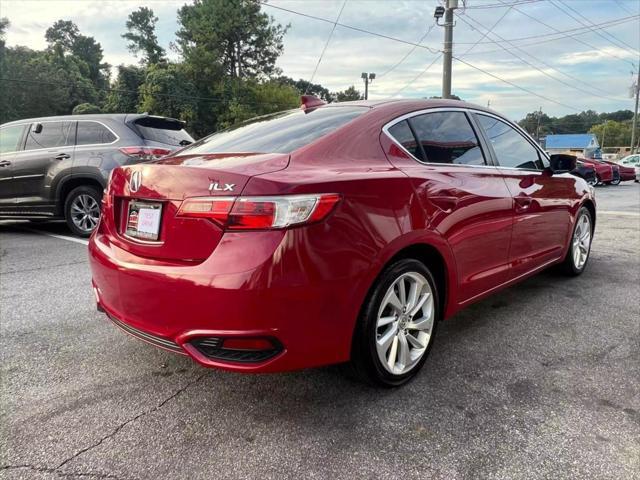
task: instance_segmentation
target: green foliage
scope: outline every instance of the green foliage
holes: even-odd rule
[[[262,12],[260,2],[256,0],[195,0],[193,4],[184,5],[178,12],[180,28],[176,34],[177,38],[176,44],[185,61],[197,75],[227,75],[233,78],[266,78],[278,72],[275,65],[277,59],[284,49],[282,39],[288,27],[284,27],[274,22],[273,18]]]
[[[148,68],[145,80],[140,89],[140,99],[139,110],[148,112],[152,114],[177,118],[190,122],[195,119],[197,108],[197,92],[182,64],[169,64],[167,65],[152,65]]]
[[[306,94],[313,95],[327,102],[333,101],[334,95],[326,88],[319,84],[313,84],[306,80],[300,79],[296,81],[288,76],[281,76],[276,79],[280,83],[294,87],[300,95]]]
[[[337,92],[335,95],[336,100],[339,102],[351,101],[358,100],[362,100],[364,97],[353,85],[343,91]]]
[[[620,122],[613,120],[608,120],[603,123],[593,126],[589,131],[589,133],[594,133],[597,137],[601,147],[608,146],[623,146],[630,145],[631,141],[632,124],[630,120]]]
[[[529,133],[535,136],[538,126],[538,117],[540,117],[539,122],[540,136],[551,134],[562,134],[585,133],[590,131],[594,127],[602,124],[608,120],[614,120],[618,122],[629,122],[633,116],[633,112],[629,110],[624,110],[608,113],[598,113],[593,110],[588,110],[576,114],[572,114],[561,117],[551,117],[541,112],[531,112],[526,115],[525,118],[519,121],[519,125]]]
[[[95,114],[103,113],[102,109],[98,106],[93,104],[87,103],[82,103],[75,106],[72,111],[72,115]]]
[[[138,108],[140,101],[139,90],[145,79],[145,69],[134,66],[129,66],[119,65],[116,79],[111,88],[108,95],[104,107],[104,111],[112,113],[134,113],[139,111]]]
[[[126,23],[127,32],[120,36],[128,41],[128,49],[135,55],[141,55],[141,63],[146,64],[156,64],[164,61],[165,50],[159,45],[155,30],[156,23],[158,19],[154,14],[153,10],[146,7],[141,7],[130,14]]]

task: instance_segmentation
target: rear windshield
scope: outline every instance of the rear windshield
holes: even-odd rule
[[[180,152],[182,154],[236,153],[282,153],[287,154],[320,138],[333,131],[366,112],[369,108],[359,107],[330,107],[316,109],[306,112],[300,109],[281,112],[252,119],[206,137],[190,147]]]
[[[146,140],[152,141],[174,146],[182,146],[190,144],[195,141],[184,128],[182,123],[166,119],[161,119],[150,117],[144,117],[134,122],[142,138]]]

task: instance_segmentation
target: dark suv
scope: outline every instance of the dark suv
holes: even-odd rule
[[[64,218],[74,234],[87,237],[96,227],[100,213],[102,194],[111,170],[117,166],[138,163],[158,158],[193,142],[193,138],[184,130],[184,122],[175,119],[139,114],[102,114],[49,117],[14,121],[0,126],[0,218],[25,218],[36,220]]]

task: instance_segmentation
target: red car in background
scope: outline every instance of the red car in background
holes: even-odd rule
[[[601,162],[611,165],[615,172],[616,168],[619,173],[619,179],[617,183],[613,182],[611,184],[618,184],[622,181],[632,181],[636,180],[636,175],[635,168],[604,160]]]
[[[584,158],[580,158],[579,161],[585,165],[594,168],[598,184],[616,184],[620,183],[620,178],[618,174],[616,179],[613,171],[618,172],[618,170],[614,168],[614,166],[607,163],[601,160]]]
[[[274,372],[346,362],[367,382],[394,387],[411,379],[424,363],[432,345],[438,321],[495,292],[557,263],[570,275],[582,274],[588,261],[596,214],[592,187],[569,172],[575,169],[575,157],[559,155],[549,158],[522,129],[494,111],[462,102],[446,100],[393,100],[324,105],[317,99],[305,98],[303,108],[254,119],[205,138],[164,159],[114,170],[105,196],[102,219],[89,244],[93,286],[99,308],[121,329],[153,345],[191,357],[204,366],[242,372]]]

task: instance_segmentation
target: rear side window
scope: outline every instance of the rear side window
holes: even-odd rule
[[[3,127],[0,131],[0,153],[5,153],[17,151],[19,148],[19,143],[21,139],[24,132],[25,126],[23,125],[13,126]]]
[[[100,123],[85,121],[78,121],[76,145],[109,144],[114,142],[117,138],[110,130]]]
[[[256,118],[213,134],[201,140],[192,146],[182,151],[181,154],[236,153],[289,153],[318,139],[334,131],[370,109],[363,107],[325,107],[311,110],[306,112],[300,109],[278,113]]]
[[[74,139],[74,122],[46,122],[41,124],[35,123],[30,126],[25,147],[25,150],[30,150],[46,148],[52,148],[73,145]],[[41,132],[36,133],[38,125],[42,126]]]
[[[388,129],[389,134],[409,152],[418,159],[423,160],[422,153],[413,133],[411,130],[407,121],[404,120],[398,123],[397,123]]]
[[[532,145],[518,132],[512,127],[498,119],[484,115],[478,114],[476,116],[487,136],[495,152],[498,162],[501,166],[525,169],[542,170],[544,166],[536,148]]]
[[[134,122],[137,129],[142,138],[146,140],[173,146],[182,146],[192,144],[194,140],[184,128],[182,123],[175,120],[151,117],[143,117]]]
[[[485,161],[477,138],[464,112],[432,112],[413,117],[408,120],[426,156],[425,161],[433,163],[472,165],[484,165]]]

